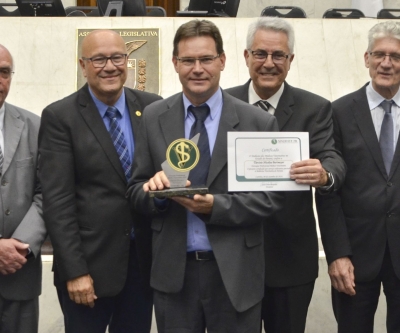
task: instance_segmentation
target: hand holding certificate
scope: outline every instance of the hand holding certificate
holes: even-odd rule
[[[309,185],[300,185],[290,178],[290,168],[293,163],[309,158],[309,138],[307,132],[230,132],[228,135],[228,187],[229,191],[294,191],[309,190]]]

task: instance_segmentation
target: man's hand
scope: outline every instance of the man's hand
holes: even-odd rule
[[[328,182],[329,179],[326,170],[322,166],[318,159],[308,159],[291,164],[290,174],[290,178],[295,180],[297,184],[305,184],[310,185],[317,188],[318,187],[325,186]]]
[[[0,239],[0,273],[3,275],[12,274],[16,272],[17,270],[21,269],[23,265],[28,261],[25,256],[28,252],[29,244],[26,244],[19,241],[11,238],[12,239]]]
[[[146,192],[150,191],[162,190],[170,187],[170,183],[164,171],[159,171],[146,183],[143,186],[143,190]],[[186,186],[190,186],[190,181],[186,181]]]
[[[82,304],[88,306],[92,308],[95,306],[94,302],[97,298],[94,292],[93,281],[90,275],[87,274],[68,281],[67,282],[67,289],[71,300],[78,304]]]
[[[331,283],[334,288],[339,291],[347,294],[353,296],[356,294],[355,287],[354,267],[353,266],[350,259],[348,257],[344,257],[338,259],[334,261],[329,265],[328,272],[331,279]]]
[[[193,199],[186,197],[182,196],[172,197],[171,199],[175,201],[183,206],[190,211],[194,213],[207,214],[211,214],[213,206],[214,199],[213,195],[209,194],[202,195],[198,194],[195,194],[193,198]]]

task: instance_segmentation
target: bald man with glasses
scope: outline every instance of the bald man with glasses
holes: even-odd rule
[[[151,230],[144,218],[131,209],[125,195],[127,182],[131,174],[138,128],[144,107],[159,99],[157,95],[123,87],[127,77],[127,51],[123,39],[115,32],[108,30],[98,30],[92,32],[83,40],[80,65],[87,82],[85,86],[73,94],[46,107],[43,112],[39,140],[40,158],[40,177],[43,181],[44,217],[54,249],[54,279],[65,321],[65,332],[70,333],[104,333],[109,325],[110,333],[150,333],[152,306],[152,294],[148,284],[151,261]]]

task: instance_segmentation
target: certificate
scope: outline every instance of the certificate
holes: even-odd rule
[[[290,179],[290,168],[293,163],[303,160],[309,159],[309,137],[308,132],[228,132],[228,191],[302,191],[311,189],[309,185],[304,185],[296,184],[294,180]]]

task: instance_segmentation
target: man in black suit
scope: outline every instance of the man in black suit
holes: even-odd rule
[[[123,39],[115,32],[108,30],[98,30],[90,33],[83,41],[80,65],[88,83],[77,92],[44,108],[39,136],[40,164],[40,177],[42,181],[44,218],[54,249],[54,267],[55,283],[64,315],[66,332],[75,333],[104,333],[108,324],[110,332],[132,332],[149,333],[151,324],[152,298],[147,276],[151,260],[151,230],[141,217],[131,208],[125,196],[127,181],[131,173],[131,166],[138,127],[144,107],[161,98],[156,95],[129,89],[123,87],[127,74],[126,48]]]
[[[300,184],[307,184],[319,189],[318,191],[327,192],[337,189],[342,182],[345,174],[345,165],[334,147],[330,102],[314,94],[291,86],[284,82],[293,60],[294,34],[292,26],[281,18],[262,17],[249,26],[246,49],[244,54],[251,78],[245,85],[227,89],[226,92],[246,102],[257,105],[261,108],[275,115],[280,131],[301,132],[309,132],[311,159],[295,162],[291,168],[291,178]],[[313,212],[313,198],[311,189],[306,191],[285,192],[284,209],[265,221],[264,226],[265,261],[265,294],[263,302],[262,316],[265,332],[304,333],[308,308],[318,273],[318,245],[315,220]]]
[[[400,147],[397,143],[400,129],[400,22],[383,22],[373,26],[368,35],[369,44],[364,56],[365,64],[372,80],[360,89],[333,102],[334,137],[337,149],[341,151],[348,168],[348,172],[342,188],[335,194],[318,198],[321,233],[327,258],[332,285],[332,296],[334,312],[337,320],[339,333],[366,333],[373,332],[374,317],[382,284],[387,303],[387,332],[391,333],[400,332],[400,167]]]
[[[151,286],[155,289],[154,300],[158,332],[190,333],[208,332],[228,333],[259,332],[260,313],[263,294],[264,270],[262,220],[273,214],[280,204],[274,200],[277,195],[263,192],[245,193],[228,193],[227,158],[227,131],[274,131],[278,128],[274,117],[223,92],[219,86],[220,75],[225,65],[225,56],[222,39],[218,28],[210,21],[193,20],[181,26],[177,31],[174,41],[173,62],[183,87],[183,93],[179,93],[146,108],[137,147],[137,159],[134,165],[134,172],[128,192],[132,204],[139,211],[152,217],[153,241],[153,261],[151,275]],[[182,196],[169,199],[154,199],[149,197],[148,190],[161,190],[170,186],[169,180],[160,165],[166,160],[166,150],[175,139],[192,137],[191,132],[200,122],[202,129],[198,145],[202,151],[199,164],[189,173],[189,180],[194,183],[200,173],[210,193],[202,195],[196,194],[191,198]],[[199,113],[204,111],[204,118],[200,119]]]

